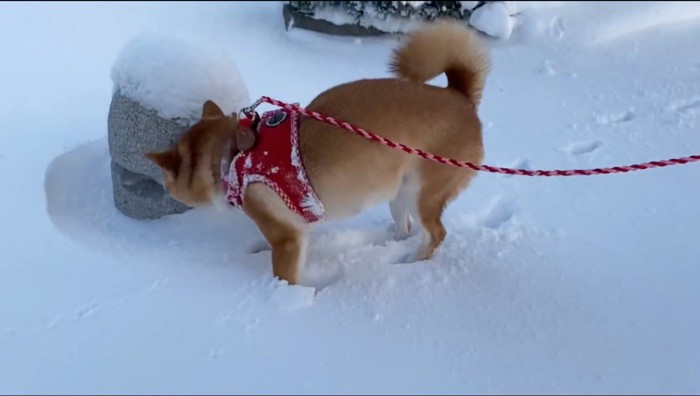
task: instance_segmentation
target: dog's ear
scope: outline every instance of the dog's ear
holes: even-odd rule
[[[146,153],[145,157],[149,159],[159,166],[163,172],[166,179],[175,180],[178,174],[181,163],[181,158],[177,150],[171,150],[167,151]]]
[[[248,127],[240,125],[234,130],[237,149],[240,151],[244,151],[248,150],[254,146],[256,142],[256,136],[254,132]]]
[[[220,107],[216,103],[211,100],[207,100],[203,106],[201,119],[209,118],[218,117],[224,116],[224,114]]]

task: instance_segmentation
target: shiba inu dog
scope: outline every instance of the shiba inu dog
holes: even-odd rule
[[[205,205],[224,198],[241,209],[254,221],[271,248],[273,274],[291,284],[297,283],[299,270],[304,261],[310,228],[318,221],[348,217],[388,200],[397,239],[408,237],[414,228],[422,229],[426,237],[415,258],[422,260],[430,259],[447,235],[441,217],[446,205],[468,186],[476,172],[432,162],[404,152],[396,151],[331,125],[290,112],[270,112],[259,121],[256,135],[247,127],[240,125],[237,114],[227,115],[211,100],[204,104],[201,119],[168,151],[147,154],[163,171],[165,188],[176,199],[193,207]],[[477,113],[490,66],[487,50],[475,32],[458,22],[438,21],[408,34],[404,43],[393,51],[388,65],[396,78],[368,79],[341,84],[321,93],[306,108],[364,128],[388,139],[449,158],[480,164],[483,158],[482,127]],[[448,83],[445,88],[425,83],[441,73],[445,73]]]

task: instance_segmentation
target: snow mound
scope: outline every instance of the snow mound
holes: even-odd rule
[[[473,27],[493,37],[504,39],[508,39],[512,32],[514,23],[510,15],[508,7],[502,2],[494,2],[488,3],[472,12],[469,22]]]
[[[700,2],[650,2],[637,4],[634,8],[625,3],[614,3],[604,4],[603,7],[595,8],[599,16],[591,28],[592,34],[592,43],[597,44],[611,41],[649,28],[678,23],[700,18]]]
[[[157,111],[161,117],[170,119],[177,118],[191,124],[200,117],[203,103],[209,99],[217,103],[225,113],[236,112],[250,103],[248,90],[235,64],[223,52],[172,38],[160,36],[140,35],[128,42],[118,56],[111,69],[111,78],[114,84],[114,91],[137,101],[143,106]]]

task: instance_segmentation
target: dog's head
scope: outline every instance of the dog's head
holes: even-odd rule
[[[201,119],[195,124],[179,139],[174,148],[165,151],[148,153],[144,155],[159,166],[163,173],[163,179],[166,190],[175,199],[191,207],[199,206],[210,203],[220,190],[220,163],[224,144],[230,138],[232,145],[233,155],[239,151],[248,149],[255,144],[255,136],[250,129],[239,127],[236,115],[226,115],[212,100],[207,100],[203,106]]]

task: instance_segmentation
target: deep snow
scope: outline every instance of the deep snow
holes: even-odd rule
[[[112,91],[110,68],[127,41],[142,33],[166,34],[221,48],[235,61],[252,99],[264,95],[304,105],[331,85],[361,78],[387,76],[386,63],[396,38],[338,38],[298,30],[284,31],[279,3],[52,3],[0,3],[0,87],[0,175],[5,191],[0,209],[0,393],[700,393],[700,245],[697,241],[698,164],[619,175],[578,178],[525,178],[482,174],[446,212],[447,241],[431,263],[396,264],[418,240],[392,241],[388,208],[384,205],[345,222],[324,224],[313,235],[305,283],[320,288],[288,287],[271,279],[268,251],[249,254],[259,239],[252,223],[237,211],[224,216],[209,208],[153,221],[135,221],[118,214],[112,203],[105,121]],[[523,11],[508,41],[491,41],[493,65],[480,113],[485,125],[486,164],[549,169],[616,165],[700,153],[700,52],[696,51],[700,28],[697,3],[568,3]]]

